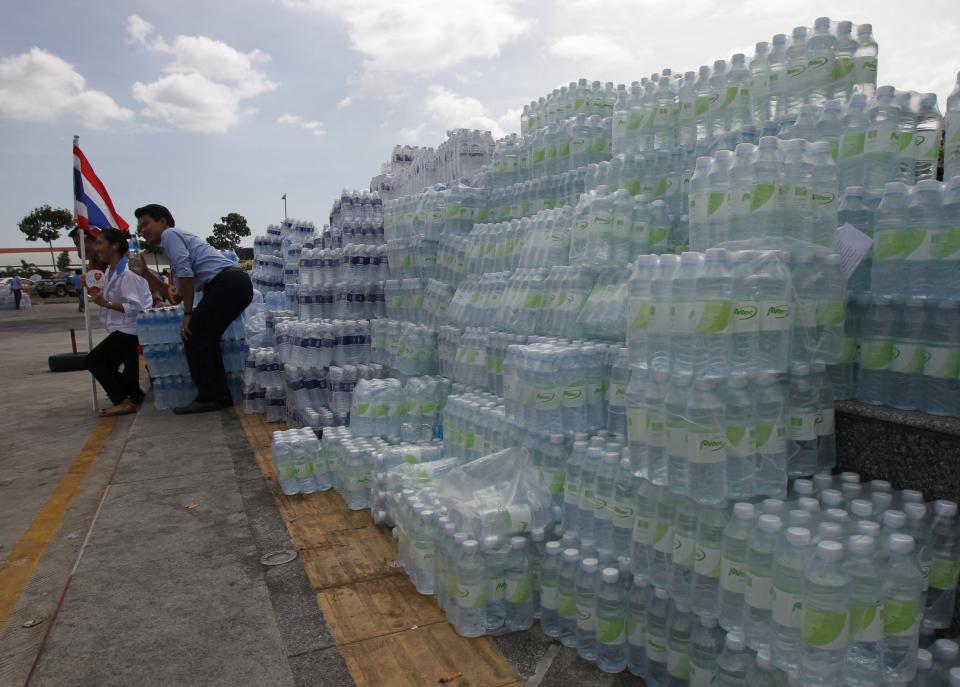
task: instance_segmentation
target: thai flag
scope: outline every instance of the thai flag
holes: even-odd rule
[[[105,187],[76,143],[73,144],[74,170],[75,213],[77,223],[85,232],[94,229],[115,228],[125,232],[130,225],[117,213]]]

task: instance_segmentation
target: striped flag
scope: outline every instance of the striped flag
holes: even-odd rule
[[[107,191],[78,145],[73,143],[75,208],[76,222],[85,232],[94,229],[114,228],[127,232],[129,225],[116,211]]]

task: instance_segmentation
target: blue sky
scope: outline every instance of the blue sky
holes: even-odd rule
[[[754,43],[823,15],[873,24],[880,47],[880,82],[939,95],[942,108],[960,67],[960,12],[954,0],[913,1],[905,18],[903,3],[850,0],[843,2],[749,0],[742,2],[623,0],[472,0],[468,3],[408,0],[235,0],[231,3],[177,0],[79,3],[47,0],[6,0],[0,38],[0,246],[26,245],[15,223],[33,208],[44,203],[72,208],[70,142],[74,133],[127,220],[136,206],[155,201],[169,206],[181,227],[205,236],[220,216],[233,211],[246,215],[255,234],[282,217],[281,193],[288,193],[289,215],[321,224],[342,187],[365,187],[396,143],[438,145],[448,127],[491,128],[496,136],[518,130],[522,104],[578,77],[626,83],[666,67],[686,71],[738,52],[752,53]]]

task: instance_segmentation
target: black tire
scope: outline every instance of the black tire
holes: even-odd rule
[[[58,297],[65,297],[67,294],[67,289],[64,285],[60,284],[55,287],[55,295]]]
[[[86,370],[86,353],[65,353],[48,356],[48,363],[49,369],[53,372],[69,372]]]

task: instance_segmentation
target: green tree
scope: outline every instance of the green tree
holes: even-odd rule
[[[221,218],[221,222],[213,224],[213,235],[207,238],[207,242],[214,247],[221,250],[238,249],[241,238],[249,236],[251,232],[246,219],[241,215],[233,212]]]
[[[67,251],[63,251],[58,254],[56,260],[56,264],[57,270],[61,272],[66,271],[70,268],[71,260],[69,253]]]
[[[55,267],[57,263],[53,251],[52,242],[59,238],[61,231],[72,228],[74,224],[74,216],[69,210],[61,208],[53,208],[47,204],[33,210],[18,223],[19,230],[24,233],[28,241],[45,241],[50,249],[51,265]]]

